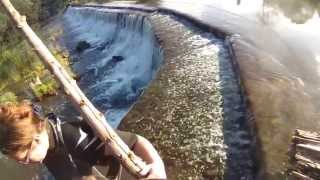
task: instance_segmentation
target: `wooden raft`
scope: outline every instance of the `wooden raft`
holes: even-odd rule
[[[292,144],[290,152],[290,156],[293,167],[289,174],[290,179],[294,179],[309,180],[316,179],[314,180],[320,179],[320,134],[315,132],[311,132],[300,130],[295,130],[292,141]]]

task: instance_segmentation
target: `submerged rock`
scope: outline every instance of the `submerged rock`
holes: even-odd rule
[[[115,62],[119,62],[125,59],[124,58],[123,56],[112,56],[112,60],[111,61]]]
[[[87,49],[91,47],[91,45],[86,41],[79,41],[76,47],[76,51],[80,53]]]

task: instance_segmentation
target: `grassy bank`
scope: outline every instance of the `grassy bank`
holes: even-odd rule
[[[58,88],[58,85],[50,74],[46,69],[30,46],[26,42],[10,21],[10,20],[5,13],[3,7],[0,7],[0,82],[0,102],[9,101],[15,101],[26,98],[31,99],[37,99],[39,100],[48,95],[55,95]],[[13,4],[20,13],[26,15],[28,22],[35,31],[41,36],[41,27],[43,27],[49,19],[60,11],[65,7],[67,0],[11,0]],[[65,63],[66,59],[55,53],[55,54],[60,60],[65,61],[61,64],[67,65],[69,63]]]

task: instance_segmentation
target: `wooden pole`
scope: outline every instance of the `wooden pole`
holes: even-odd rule
[[[66,93],[73,103],[77,105],[77,108],[79,108],[86,121],[91,127],[99,138],[108,145],[113,152],[115,156],[119,159],[124,167],[130,172],[134,175],[138,177],[145,177],[150,170],[150,169],[142,159],[135,155],[114,131],[110,125],[107,122],[103,114],[96,109],[83,93],[76,83],[76,81],[70,77],[61,65],[55,58],[49,50],[44,44],[41,40],[34,32],[27,23],[25,16],[21,16],[19,12],[15,9],[9,0],[0,0],[1,3],[17,27],[21,30],[28,41],[33,47],[39,56],[46,65],[55,76],[57,80],[61,83]]]

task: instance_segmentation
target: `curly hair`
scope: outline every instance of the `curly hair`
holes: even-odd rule
[[[38,125],[41,120],[34,115],[32,108],[31,103],[27,102],[23,102],[19,104],[8,104],[10,103],[0,105],[0,126],[1,131],[0,136],[2,142],[0,142],[2,147],[1,146],[1,151],[6,154],[13,156],[18,152],[28,149],[31,145],[33,138],[35,134],[41,132],[41,130]]]

